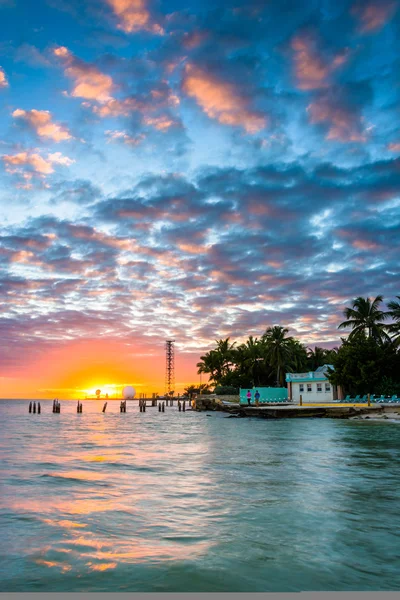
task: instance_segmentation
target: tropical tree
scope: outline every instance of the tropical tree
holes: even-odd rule
[[[274,326],[267,329],[262,338],[265,344],[266,354],[268,360],[270,364],[276,371],[276,386],[283,386],[284,382],[284,376],[285,368],[290,361],[292,345],[294,338],[285,336],[290,331],[286,328],[281,326]]]
[[[197,364],[198,374],[204,373],[210,375],[210,380],[216,383],[220,382],[222,378],[228,374],[232,367],[233,351],[236,343],[230,343],[230,338],[229,337],[224,340],[221,339],[216,341],[217,345],[216,349],[210,351],[203,356],[200,357],[201,361]]]
[[[333,385],[341,385],[344,391],[353,394],[380,393],[384,378],[395,386],[400,382],[400,356],[391,342],[379,343],[372,337],[367,337],[364,333],[342,340],[342,344],[332,362],[334,370],[329,372],[329,379]]]
[[[392,340],[397,347],[400,343],[400,296],[396,296],[397,300],[389,302],[387,306],[388,306],[389,310],[387,314],[390,318],[392,318],[394,322],[388,326],[388,331],[393,334],[394,334]]]
[[[198,385],[192,385],[188,386],[184,389],[184,393],[189,396],[193,395],[194,394],[208,394],[212,393],[212,388],[207,384],[202,384]]]
[[[307,355],[308,362],[308,366],[310,370],[314,371],[320,366],[327,364],[327,351],[321,347],[315,346],[314,350],[313,348],[308,348]]]
[[[292,338],[289,344],[290,351],[289,356],[288,362],[286,366],[286,371],[295,372],[304,372],[307,368],[307,351],[305,345],[301,344],[299,340]]]
[[[352,307],[346,307],[343,313],[346,319],[337,327],[340,329],[351,327],[352,329],[349,339],[364,333],[368,338],[372,338],[379,342],[383,342],[390,339],[385,330],[387,327],[383,321],[388,318],[388,313],[383,312],[380,308],[383,299],[382,295],[378,295],[372,302],[370,298],[357,297],[354,301]]]

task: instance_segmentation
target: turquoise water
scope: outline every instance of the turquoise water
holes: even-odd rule
[[[300,419],[272,421],[228,418],[223,413],[179,413],[174,406],[162,414],[152,407],[142,414],[128,402],[127,413],[120,415],[118,403],[109,402],[106,414],[101,413],[102,402],[83,402],[83,415],[77,415],[75,402],[62,402],[61,414],[51,414],[51,402],[42,401],[42,415],[29,415],[27,401],[1,401],[0,406],[1,433],[0,450],[0,572],[0,591],[164,591],[168,592],[207,591],[400,590],[400,424],[320,419]]]

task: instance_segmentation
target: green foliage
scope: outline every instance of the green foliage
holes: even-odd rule
[[[396,395],[400,397],[400,381],[396,381],[390,377],[384,376],[382,380],[375,390],[374,394],[380,395],[391,396]]]
[[[346,340],[342,340],[342,344],[332,362],[335,370],[329,374],[329,379],[333,385],[341,385],[345,393],[358,394],[375,393],[380,386],[385,376],[391,378],[395,381],[399,381],[400,371],[400,357],[392,343],[383,344],[372,338],[361,334],[351,337]]]
[[[220,395],[235,395],[239,394],[239,388],[238,388],[231,386],[217,386],[214,391],[215,394]]]
[[[191,395],[204,394],[208,394],[212,393],[212,386],[211,386],[207,384],[202,384],[200,385],[191,385],[187,387],[184,389],[184,393],[189,396]]]

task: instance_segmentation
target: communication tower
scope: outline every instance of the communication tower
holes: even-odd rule
[[[174,378],[175,380],[174,373],[174,344],[175,340],[167,340],[165,345],[166,351],[166,367],[165,386],[165,390],[167,394],[174,390],[175,383]]]

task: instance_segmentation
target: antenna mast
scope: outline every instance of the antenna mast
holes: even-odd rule
[[[174,344],[175,340],[167,340],[165,345],[166,351],[166,370],[165,385],[165,389],[167,394],[174,390],[175,383],[174,378],[175,380],[174,373]]]

